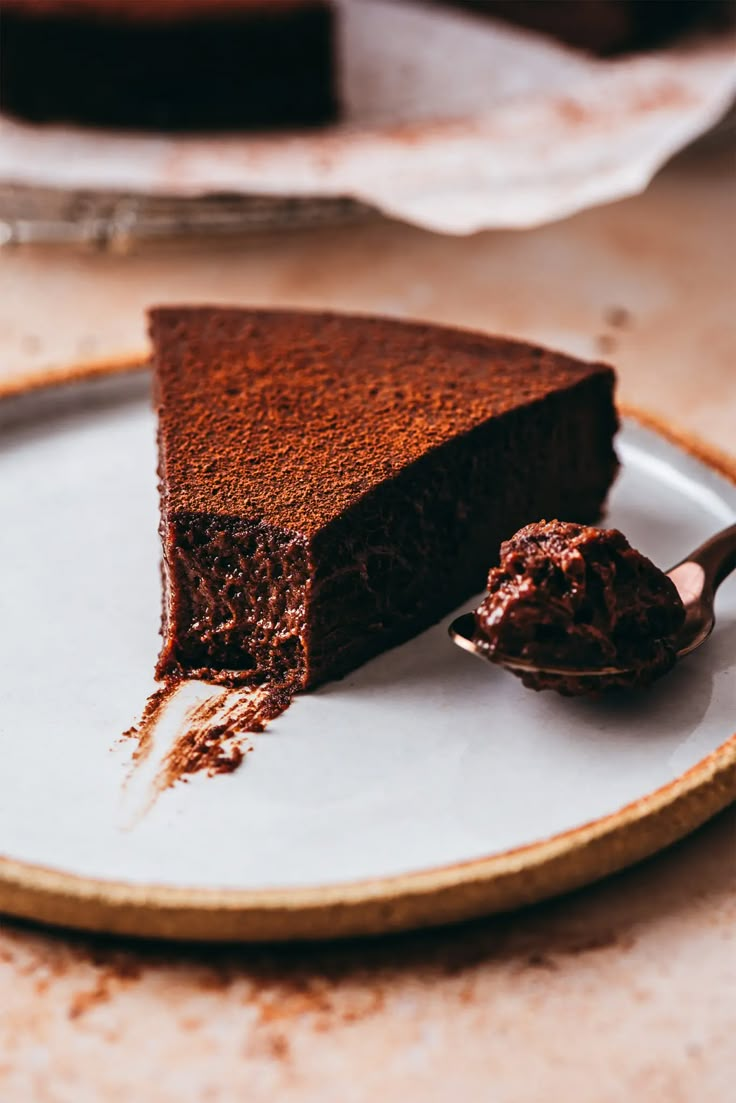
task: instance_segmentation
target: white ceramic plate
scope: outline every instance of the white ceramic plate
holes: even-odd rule
[[[415,640],[374,660],[345,679],[299,699],[254,744],[241,769],[228,776],[198,776],[165,792],[144,812],[138,775],[126,786],[133,744],[117,738],[136,719],[150,690],[158,644],[159,584],[154,428],[146,375],[115,377],[7,398],[0,406],[0,907],[33,918],[132,933],[193,937],[283,937],[342,934],[436,922],[526,902],[600,876],[673,840],[736,797],[736,661],[736,578],[719,592],[717,629],[709,644],[651,691],[587,703],[527,691],[513,678],[450,645],[445,621]],[[727,476],[656,433],[629,420],[618,439],[623,470],[612,496],[608,521],[665,567],[736,516],[736,488]]]

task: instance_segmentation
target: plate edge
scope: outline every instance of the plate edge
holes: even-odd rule
[[[528,905],[590,884],[650,856],[687,835],[736,800],[736,734],[683,775],[650,794],[601,819],[522,848],[429,871],[324,887],[270,890],[197,889],[109,882],[0,858],[0,910],[15,917],[92,932],[180,941],[237,941],[268,942],[343,938],[390,933],[421,927],[439,926]]]

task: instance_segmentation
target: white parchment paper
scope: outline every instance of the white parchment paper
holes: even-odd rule
[[[0,116],[0,181],[43,186],[185,196],[221,193],[319,197],[350,196],[399,218],[436,231],[461,234],[486,228],[529,227],[644,190],[656,170],[674,153],[718,121],[736,95],[736,37],[705,37],[662,51],[612,61],[589,58],[546,39],[481,17],[391,0],[342,0],[340,27],[341,86],[344,117],[340,125],[316,131],[274,135],[182,136],[119,134],[66,127],[35,127]]]

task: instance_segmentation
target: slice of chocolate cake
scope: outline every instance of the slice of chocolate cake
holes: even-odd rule
[[[333,54],[334,14],[331,0],[2,0],[0,22],[0,101],[3,110],[33,122],[70,122],[107,127],[176,130],[212,130],[315,125],[331,121],[336,115]]]
[[[158,419],[163,559],[163,643],[157,675],[243,681],[268,680],[302,689],[343,674],[372,656],[418,633],[484,586],[490,555],[520,526],[543,515],[559,515],[583,521],[597,518],[618,465],[611,442],[617,426],[613,369],[510,340],[434,326],[362,317],[208,307],[163,307],[151,312]]]

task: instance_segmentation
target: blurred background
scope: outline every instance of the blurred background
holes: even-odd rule
[[[0,367],[6,385],[146,359],[144,308],[159,301],[198,301],[327,307],[422,318],[521,336],[617,364],[623,397],[728,447],[732,426],[736,217],[733,168],[736,61],[732,5],[688,0],[422,3],[397,0],[258,2],[251,0],[3,0],[0,21]]]

